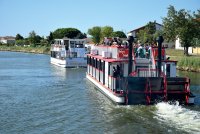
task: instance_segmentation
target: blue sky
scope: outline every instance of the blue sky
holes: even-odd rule
[[[39,36],[48,36],[50,32],[55,30],[58,28],[62,28],[73,27],[78,29],[82,32],[87,33],[88,29],[94,26],[112,26],[115,31],[120,30],[126,33],[134,29],[144,25],[151,21],[155,21],[162,24],[162,17],[166,17],[167,13],[167,7],[172,4],[177,10],[182,9],[193,11],[200,9],[200,0],[136,0],[72,0],[0,0],[0,14],[1,18],[0,23],[0,36],[7,36],[9,35],[14,36],[18,33],[27,38],[29,34],[33,29]]]

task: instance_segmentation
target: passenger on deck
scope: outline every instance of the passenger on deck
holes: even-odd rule
[[[121,75],[121,70],[119,65],[117,65],[117,76],[120,77]]]
[[[117,75],[117,71],[115,67],[113,65],[113,77],[115,77],[116,79]]]
[[[128,48],[128,42],[127,41],[123,41],[122,44],[122,45],[124,48]]]
[[[137,53],[139,58],[145,58],[145,56],[144,52],[145,52],[143,47],[140,43],[138,46],[139,46],[137,50]]]
[[[148,52],[147,58],[150,58],[151,56],[153,44],[152,44],[150,45],[149,45],[148,49],[147,53]]]

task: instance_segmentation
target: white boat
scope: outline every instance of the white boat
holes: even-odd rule
[[[190,91],[190,82],[189,78],[185,77],[176,77],[176,65],[177,61],[173,61],[166,58],[165,48],[160,45],[160,48],[156,46],[149,49],[148,53],[145,53],[136,55],[135,51],[131,52],[132,48],[125,46],[118,45],[114,45],[110,46],[104,44],[97,46],[92,46],[91,53],[87,55],[87,69],[86,78],[94,84],[103,93],[110,99],[114,102],[118,104],[124,104],[128,105],[137,104],[152,104],[156,103],[160,101],[178,101],[182,104],[194,104],[194,96]]]
[[[69,68],[80,67],[86,67],[86,58],[87,48],[85,47],[86,41],[86,39],[74,39],[64,38],[62,39],[55,39],[53,44],[51,44],[51,56],[50,61],[51,63],[61,67]]]

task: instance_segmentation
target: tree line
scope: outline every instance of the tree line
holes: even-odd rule
[[[200,45],[200,9],[195,12],[191,13],[190,11],[186,11],[185,9],[181,9],[177,11],[173,6],[169,6],[168,9],[167,16],[163,18],[162,17],[163,23],[163,30],[161,30],[157,31],[155,25],[156,22],[149,22],[144,29],[139,31],[136,36],[137,36],[136,42],[138,40],[142,43],[155,43],[158,36],[162,35],[166,41],[170,41],[175,42],[176,39],[179,38],[183,47],[185,48],[185,54],[188,55],[188,47],[192,46],[196,46]],[[88,29],[87,33],[83,33],[79,30],[75,28],[59,28],[52,32],[50,32],[49,36],[46,37],[48,38],[41,37],[34,32],[36,31],[31,31],[29,34],[28,38],[24,38],[19,34],[16,35],[16,44],[19,45],[24,45],[26,44],[34,46],[41,45],[46,45],[48,46],[54,39],[59,38],[67,37],[70,38],[78,38],[80,39],[87,38],[87,34],[90,35],[92,39],[92,40],[95,44],[99,44],[103,39],[105,37],[115,37],[126,38],[126,34],[122,31],[114,31],[113,27],[109,26],[95,26],[93,27]]]
[[[46,46],[50,45],[54,39],[61,39],[65,37],[69,38],[73,38],[80,39],[87,38],[87,34],[85,33],[83,33],[79,30],[75,28],[59,28],[52,32],[50,32],[49,36],[45,37],[40,37],[42,36],[37,35],[35,31],[32,31],[30,32],[28,37],[26,38],[19,34],[17,34],[15,38],[16,42],[16,45],[20,45],[22,46],[26,45],[30,45],[34,47],[39,45]],[[113,31],[113,28],[110,26],[100,27],[96,26],[98,27],[93,27],[93,28],[88,30],[88,34],[97,37],[95,38],[92,37],[94,43],[99,43],[102,38],[105,37],[115,37],[126,38],[126,36],[124,32],[120,31]],[[97,38],[99,39],[96,39]]]
[[[30,32],[28,37],[26,38],[25,38],[19,34],[17,34],[15,38],[16,42],[16,45],[30,45],[34,47],[39,45],[42,46],[49,46],[52,42],[55,39],[59,39],[64,37],[73,38],[77,38],[82,39],[87,37],[88,36],[84,33],[83,33],[79,30],[75,28],[57,28],[59,29],[54,30],[56,31],[50,32],[49,37],[48,35],[45,39],[45,37],[40,37],[42,36],[37,35],[35,31],[32,31]]]

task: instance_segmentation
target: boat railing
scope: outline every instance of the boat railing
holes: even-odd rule
[[[103,76],[104,72],[100,70],[100,81],[103,85]]]
[[[91,65],[88,64],[87,67],[87,73],[93,77],[98,81],[102,83],[103,85],[103,80],[104,72],[103,71],[96,68]]]
[[[109,80],[108,87],[113,91],[117,93],[121,93],[125,88],[124,89],[125,82],[124,84],[125,80],[124,82],[125,79],[122,77],[114,77],[109,75]]]
[[[58,51],[65,50],[65,46],[64,45],[56,44],[51,44],[51,50],[54,51]]]
[[[86,60],[86,55],[82,55],[76,52],[74,52],[66,51],[66,57],[69,58],[85,58]]]
[[[135,77],[158,77],[158,73],[159,74],[157,69],[143,68],[138,68],[137,71],[132,72],[130,75],[130,76]]]
[[[110,75],[108,77],[108,82],[109,80],[108,84],[108,88],[109,88],[114,91],[115,89],[116,91],[116,78]]]

